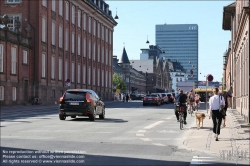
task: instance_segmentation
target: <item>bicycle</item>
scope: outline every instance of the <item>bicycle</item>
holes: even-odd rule
[[[191,114],[192,117],[193,111],[195,111],[195,107],[193,101],[191,104],[191,101],[188,105],[188,113]]]
[[[180,129],[182,130],[183,129],[184,119],[184,115],[185,107],[180,105],[181,104],[177,104],[175,109],[178,113],[179,115]]]

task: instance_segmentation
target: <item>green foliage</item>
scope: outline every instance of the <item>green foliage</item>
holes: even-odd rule
[[[113,82],[116,86],[116,89],[126,90],[127,86],[126,88],[126,85],[123,80],[122,77],[115,73],[113,75]]]

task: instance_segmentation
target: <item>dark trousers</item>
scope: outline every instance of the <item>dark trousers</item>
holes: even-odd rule
[[[220,128],[222,120],[222,117],[220,113],[219,114],[219,110],[212,110],[212,114],[213,126],[213,131],[214,133],[219,135],[220,133]]]
[[[185,111],[183,112],[184,114],[184,121],[186,121],[187,113],[187,108],[188,107],[184,106],[185,107]],[[175,114],[178,121],[179,119],[179,115],[178,111],[175,111]]]

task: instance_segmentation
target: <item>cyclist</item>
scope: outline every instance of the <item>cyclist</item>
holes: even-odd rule
[[[194,106],[195,98],[195,94],[193,90],[194,89],[191,89],[188,95],[189,105],[188,111],[190,114],[191,109],[195,110]]]
[[[187,109],[186,104],[187,98],[186,94],[183,93],[183,90],[179,90],[179,93],[174,100],[175,105],[176,103],[180,103],[180,105],[185,107],[185,111],[183,112],[184,114],[184,122],[185,126],[187,124],[186,120],[187,114]],[[179,115],[178,111],[175,111],[176,119],[177,117],[177,122],[179,122]]]

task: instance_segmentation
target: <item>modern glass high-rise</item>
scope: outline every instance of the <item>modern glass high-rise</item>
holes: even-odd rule
[[[156,45],[160,46],[164,53],[159,56],[166,60],[169,59],[172,61],[179,61],[180,63],[184,68],[188,74],[188,81],[192,82],[196,82],[195,83],[196,88],[198,84],[198,25],[196,24],[164,24],[162,25],[156,25]],[[193,77],[190,73],[191,68],[193,71]]]

